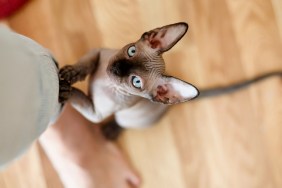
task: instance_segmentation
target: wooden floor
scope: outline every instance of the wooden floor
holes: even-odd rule
[[[91,48],[98,47],[120,48],[127,43],[137,40],[144,31],[167,24],[182,21],[188,22],[190,26],[188,34],[169,52],[164,57],[167,63],[167,71],[172,74],[192,83],[200,88],[227,84],[273,70],[282,69],[282,0],[154,0],[123,1],[109,0],[105,1],[97,0],[32,0],[19,12],[5,21],[15,30],[34,39],[51,50],[62,65],[73,63]],[[166,116],[155,126],[145,130],[127,131],[119,141],[122,147],[135,167],[143,177],[143,188],[282,188],[282,83],[280,79],[274,78],[242,91],[226,96],[190,102],[172,107]],[[58,188],[62,186],[50,163],[38,145],[34,145],[30,151],[21,159],[0,174],[0,188]],[[85,83],[80,85],[85,88]]]

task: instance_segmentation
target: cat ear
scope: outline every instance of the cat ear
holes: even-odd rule
[[[151,96],[152,96],[151,100],[155,102],[158,102],[166,104],[175,104],[188,101],[189,100],[196,98],[199,94],[199,92],[197,88],[190,84],[179,79],[172,77],[165,76],[161,76],[156,82],[153,87],[153,88]]]
[[[145,41],[147,45],[148,45],[152,48],[162,53],[170,49],[171,48],[184,36],[188,29],[188,24],[183,22],[179,22],[181,23],[177,23],[169,25],[164,26],[147,32],[142,35],[141,40]]]

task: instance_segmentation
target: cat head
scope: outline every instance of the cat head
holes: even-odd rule
[[[195,98],[200,94],[197,88],[191,84],[172,76],[165,75],[165,63],[162,54],[170,49],[184,36],[188,29],[188,24],[181,22],[182,23],[177,23],[160,27],[144,33],[138,41],[126,45],[118,51],[116,55],[112,57],[106,71],[112,79],[130,94],[140,96],[148,99],[152,101],[167,104],[174,104],[184,102]]]

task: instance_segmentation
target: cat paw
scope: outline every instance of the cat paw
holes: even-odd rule
[[[59,72],[59,76],[60,80],[64,80],[64,81],[69,83],[71,85],[77,82],[78,81],[82,80],[81,79],[80,71],[73,66],[71,65],[67,65],[63,67],[62,67]]]
[[[71,84],[67,81],[63,79],[60,79],[59,77],[59,101],[60,103],[64,103],[70,98],[72,90]]]

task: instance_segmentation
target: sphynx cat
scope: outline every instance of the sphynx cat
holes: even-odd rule
[[[165,74],[165,63],[162,54],[170,49],[184,36],[188,29],[188,24],[181,22],[154,29],[143,34],[140,39],[135,42],[125,45],[121,50],[105,49],[95,49],[91,51],[79,60],[79,62],[73,65],[67,65],[60,70],[60,101],[64,101],[68,98],[73,107],[87,119],[95,123],[99,123],[114,114],[117,124],[124,128],[130,128],[145,127],[151,125],[158,120],[165,111],[169,105],[185,102],[196,98],[197,96],[202,97],[213,96],[234,91],[245,87],[269,77],[274,76],[281,76],[282,72],[272,72],[255,78],[250,80],[244,81],[228,86],[201,90],[201,95],[199,95],[199,90],[191,84],[179,79]],[[69,86],[79,81],[83,80],[90,75],[88,95],[78,89]],[[106,134],[110,133],[116,125],[112,124],[109,129],[105,129]]]

